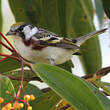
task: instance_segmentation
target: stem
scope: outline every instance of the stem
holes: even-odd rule
[[[5,44],[1,41],[0,40],[0,44],[4,46],[6,48],[13,53],[13,49],[12,49]]]
[[[0,59],[0,63],[1,62],[8,58],[9,57],[5,57],[5,58]]]
[[[68,104],[65,105],[65,106],[60,109],[61,110],[65,110],[71,106]]]
[[[22,74],[21,78],[21,82],[19,86],[18,91],[16,97],[16,101],[18,99],[20,95],[23,82],[24,78],[24,71],[23,67],[24,67],[23,61],[21,61],[21,74]]]
[[[4,103],[2,104],[4,105],[8,105],[6,104],[11,103],[15,100],[11,100],[11,101]]]
[[[12,92],[7,91],[5,92],[10,95],[14,98],[16,97],[11,93]]]
[[[25,103],[25,101],[21,99],[16,100],[24,103]]]
[[[52,89],[48,87],[46,88],[41,89],[42,92],[45,93],[51,90]]]
[[[0,53],[0,56],[3,56],[8,57],[19,61],[21,60],[17,57],[11,55],[3,54],[5,53]],[[1,60],[2,60],[2,59],[1,58]]]
[[[82,78],[86,79],[90,81],[91,81],[94,75],[95,74],[96,74],[96,79],[99,79],[103,76],[109,73],[110,71],[110,66],[108,67],[102,68],[95,73],[94,74],[89,74],[82,77]],[[89,80],[89,79],[90,79],[91,80]]]
[[[17,53],[16,49],[15,49],[5,36],[0,32],[0,34],[2,37],[10,46],[15,52],[16,53]]]
[[[110,97],[110,91],[105,85],[98,81],[92,81],[92,85],[93,83],[96,87],[101,88],[103,89],[105,93],[107,93]]]
[[[15,76],[2,73],[0,73],[0,74],[9,78],[12,80],[15,80],[20,81],[21,79],[21,77],[17,77]],[[35,81],[36,80],[42,82],[43,82],[40,78],[36,76],[36,77],[27,78],[23,78],[25,79],[23,80],[28,82],[34,80]]]

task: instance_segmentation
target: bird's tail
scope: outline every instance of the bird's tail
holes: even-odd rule
[[[104,33],[108,28],[105,28],[94,32],[92,32],[83,36],[81,36],[72,40],[74,44],[75,43],[77,46],[81,46],[84,42],[93,37],[100,34]]]

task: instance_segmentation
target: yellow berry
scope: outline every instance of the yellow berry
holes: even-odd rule
[[[18,101],[15,101],[13,105],[13,106],[15,109],[19,109],[19,105]]]
[[[24,98],[24,99],[27,103],[30,99],[30,95],[25,95]]]
[[[32,108],[33,107],[29,106],[28,105],[27,110],[32,110]]]
[[[0,103],[3,103],[4,101],[4,100],[1,96],[0,98]]]
[[[23,108],[24,106],[24,104],[23,103],[19,103],[19,108]]]
[[[9,104],[5,105],[6,110],[10,110],[12,108],[12,104],[11,103],[7,103]]]
[[[9,94],[10,93],[7,89],[6,93]]]
[[[6,110],[5,106],[4,108],[3,106],[1,110]]]
[[[30,96],[30,100],[35,100],[35,97],[32,93]]]

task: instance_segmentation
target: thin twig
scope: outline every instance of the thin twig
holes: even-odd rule
[[[10,95],[14,98],[16,97],[11,93],[12,92],[7,91],[5,92]]]
[[[0,34],[2,37],[10,46],[15,52],[16,53],[17,53],[16,49],[15,49],[5,36],[0,32]]]
[[[4,103],[3,102],[3,106],[8,105],[6,104],[11,103],[15,100],[14,99],[8,102]]]
[[[15,56],[9,55],[2,53],[0,53],[0,56],[2,56],[14,59],[20,61],[20,59],[19,58]]]
[[[12,49],[1,41],[0,40],[0,44],[4,46],[6,48],[13,53],[14,52],[13,49]]]
[[[16,80],[20,81],[21,79],[21,77],[12,76],[7,74],[1,73],[0,74],[9,78],[12,80]],[[27,82],[34,80],[38,80],[36,81],[44,82],[38,77],[33,77],[29,78],[24,78],[24,81],[29,81]]]
[[[16,99],[18,99],[20,95],[21,91],[22,86],[23,87],[22,83],[23,85],[24,75],[24,67],[23,69],[24,65],[22,60],[21,62],[21,82],[19,86],[18,91],[16,97]]]
[[[60,109],[61,110],[65,110],[71,106],[70,104],[66,104],[65,106]]]
[[[51,89],[52,88],[48,87],[40,90],[44,93],[45,93],[50,91]]]
[[[5,57],[5,58],[0,59],[0,63],[1,62],[8,58],[9,57]]]

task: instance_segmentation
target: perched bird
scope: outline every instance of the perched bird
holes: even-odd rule
[[[92,32],[88,34],[77,38],[71,39],[66,38],[62,37],[60,37],[57,35],[44,29],[37,27],[34,25],[30,23],[19,22],[17,23],[12,25],[9,31],[6,35],[11,35],[13,40],[14,40],[15,46],[18,52],[22,57],[28,61],[35,63],[46,63],[57,64],[55,65],[61,64],[71,59],[72,55],[77,52],[80,48],[80,47],[84,42],[90,38],[99,34],[104,33],[107,28],[99,30],[99,31]]]

